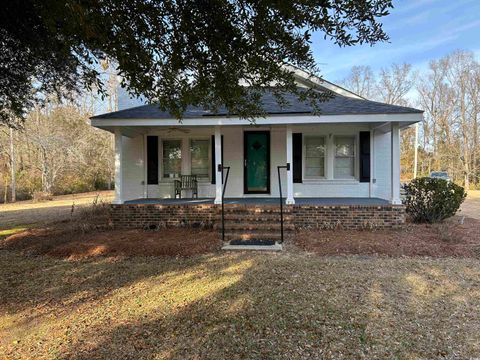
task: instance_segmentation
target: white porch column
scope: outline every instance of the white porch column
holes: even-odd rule
[[[400,193],[400,133],[399,124],[396,122],[392,122],[391,125],[391,204],[401,204]]]
[[[214,143],[215,149],[215,168],[211,170],[214,171],[214,175],[216,180],[216,196],[213,204],[222,204],[222,172],[218,171],[219,167],[222,163],[221,134],[221,130],[220,126],[215,126],[215,145]]]
[[[293,149],[292,130],[290,125],[287,125],[286,132],[286,151],[287,163],[290,164],[290,169],[287,169],[287,193],[286,204],[296,204],[293,195]]]
[[[375,130],[371,128],[370,133],[370,172],[369,193],[369,197],[373,197],[374,191],[374,185],[376,180],[375,171],[375,157],[376,159],[375,152]]]
[[[123,204],[123,185],[122,172],[123,148],[122,150],[123,142],[123,137],[119,128],[115,128],[115,134],[114,132],[115,140],[115,197],[113,203],[116,204]]]

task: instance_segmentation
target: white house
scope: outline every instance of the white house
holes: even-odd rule
[[[225,198],[247,201],[279,199],[278,166],[289,166],[280,170],[282,191],[287,205],[314,203],[345,205],[369,205],[400,204],[400,130],[422,120],[422,110],[369,101],[341,87],[298,70],[294,70],[299,87],[312,87],[318,91],[332,91],[334,96],[329,100],[320,104],[320,114],[315,114],[311,106],[301,102],[293,94],[286,94],[289,105],[280,108],[271,92],[266,91],[261,102],[267,114],[266,118],[258,118],[255,125],[224,111],[213,112],[189,106],[181,122],[154,105],[142,105],[124,109],[121,103],[119,111],[91,117],[91,125],[115,133],[115,204],[144,203],[173,204],[175,195],[174,182],[182,175],[196,175],[198,186],[198,197],[203,203],[218,204],[222,203],[222,191],[225,184]],[[228,183],[222,184],[222,165],[230,168]],[[182,203],[189,203],[185,199],[192,196],[191,191],[182,191]]]

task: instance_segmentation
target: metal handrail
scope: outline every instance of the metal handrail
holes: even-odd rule
[[[284,239],[284,230],[283,211],[283,205],[281,181],[280,173],[280,169],[285,169],[290,172],[290,163],[285,164],[287,165],[281,166],[277,166],[278,179],[279,187],[279,194],[280,210],[281,230],[281,243],[283,243]]]
[[[223,183],[222,194],[221,198],[222,214],[222,241],[225,241],[225,225],[224,206],[224,197],[230,169],[230,167],[222,166],[224,165],[220,164],[218,166],[218,171],[222,171],[222,181],[224,177],[224,169],[228,170],[225,177],[225,181]]]

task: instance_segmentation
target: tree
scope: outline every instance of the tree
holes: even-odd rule
[[[374,43],[388,39],[378,19],[387,15],[393,6],[391,0],[301,0],[287,1],[217,0],[187,1],[172,0],[162,1],[134,0],[14,0],[3,3],[0,15],[0,118],[4,123],[10,120],[10,113],[20,116],[44,95],[53,93],[60,97],[71,96],[83,88],[96,88],[105,95],[105,82],[100,75],[100,62],[107,58],[114,60],[123,79],[121,84],[134,96],[143,96],[179,118],[189,104],[215,109],[223,105],[231,112],[245,118],[263,114],[259,105],[262,87],[276,83],[280,89],[276,95],[281,98],[281,89],[295,92],[301,98],[314,103],[325,98],[321,93],[313,91],[299,92],[295,85],[293,73],[281,65],[289,64],[311,72],[318,72],[310,47],[312,32],[321,32],[340,46],[349,46],[361,43]],[[250,85],[249,91],[239,84],[240,79]]]
[[[369,66],[353,66],[348,76],[340,82],[346,87],[346,88],[363,97],[367,99],[374,99],[376,96],[375,91],[376,83],[376,79],[374,74]]]
[[[409,102],[406,97],[409,91],[413,88],[415,75],[412,71],[412,66],[409,64],[403,63],[405,64],[394,64],[389,68],[381,68],[379,78],[377,85],[376,84],[380,102],[381,101],[388,104],[407,106]]]

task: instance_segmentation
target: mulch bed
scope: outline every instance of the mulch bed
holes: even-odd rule
[[[98,256],[163,256],[186,257],[218,251],[222,245],[217,232],[212,230],[181,228],[162,228],[156,231],[147,231],[139,229],[120,230],[108,229],[91,229],[85,232],[73,227],[67,222],[43,228],[33,228],[7,237],[0,241],[0,249],[19,250],[27,254],[40,255],[47,255],[60,258],[80,259]],[[391,257],[408,257],[415,256],[480,258],[480,220],[465,217],[463,223],[460,217],[455,217],[440,224],[407,224],[403,229],[395,230],[362,231],[344,230],[305,230],[296,232],[293,242],[296,248],[322,256],[343,255],[379,255]]]
[[[379,255],[395,257],[410,256],[449,257],[459,257],[480,258],[480,221],[472,218],[464,218],[463,224],[461,217],[455,217],[438,224],[416,224],[408,223],[403,229],[395,230],[361,231],[334,230],[300,231],[296,234],[294,243],[302,249],[322,256],[337,255]]]
[[[185,257],[213,252],[220,248],[220,241],[216,232],[211,230],[176,228],[163,228],[156,231],[146,231],[139,229],[117,230],[97,230],[84,233],[73,232],[66,227],[59,225],[54,227],[35,229],[30,229],[20,233],[12,235],[0,241],[0,249],[20,250],[28,254],[41,255],[72,259],[79,259],[97,256],[172,256]]]

